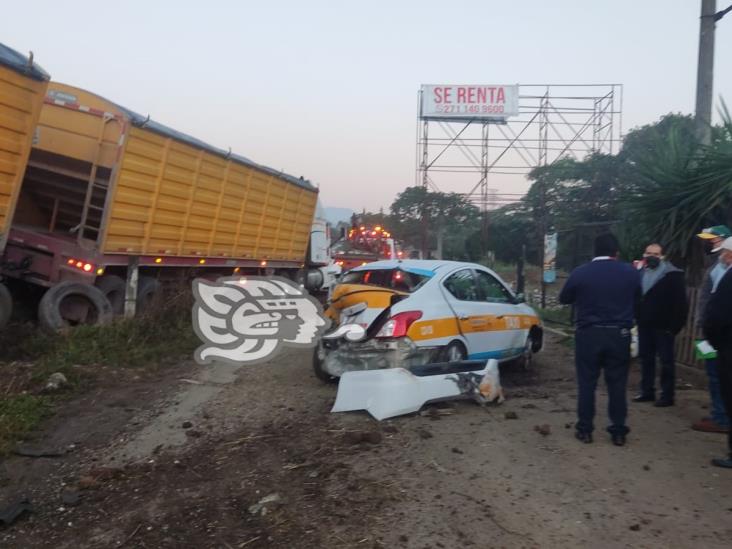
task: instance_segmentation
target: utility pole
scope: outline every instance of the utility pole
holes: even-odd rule
[[[696,93],[695,130],[697,137],[702,144],[707,145],[711,143],[711,124],[713,97],[714,50],[715,42],[715,23],[732,10],[732,4],[722,11],[716,12],[716,0],[701,0],[701,9]]]
[[[695,122],[695,130],[698,141],[707,146],[711,140],[711,121],[713,94],[714,48],[714,43],[716,0],[702,0],[701,7],[699,42],[697,76]]]

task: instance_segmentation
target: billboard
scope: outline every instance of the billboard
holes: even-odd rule
[[[519,85],[421,85],[421,107],[420,118],[424,119],[483,120],[502,120],[519,114]]]

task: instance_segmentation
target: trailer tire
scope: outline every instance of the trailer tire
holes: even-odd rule
[[[95,280],[95,286],[100,289],[110,302],[114,316],[122,316],[124,312],[126,289],[126,283],[121,277],[114,275],[103,275]]]
[[[93,309],[91,323],[86,318],[82,321],[76,320],[80,323],[98,325],[107,324],[113,320],[112,306],[100,289],[92,285],[69,281],[63,281],[48,289],[39,302],[38,311],[39,324],[44,331],[51,333],[56,333],[67,331],[72,325],[65,316],[67,313],[65,305],[70,306],[84,302]],[[72,300],[69,305],[68,300]]]
[[[6,326],[10,319],[12,312],[12,307],[13,303],[11,294],[5,285],[0,284],[0,331]]]
[[[157,279],[149,276],[143,276],[139,278],[138,283],[136,302],[136,315],[146,314],[151,311],[160,292],[161,285]]]

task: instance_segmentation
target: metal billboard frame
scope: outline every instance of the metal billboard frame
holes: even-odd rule
[[[612,154],[619,150],[622,139],[622,118],[623,84],[519,84],[519,116],[514,118],[488,119],[467,116],[448,120],[422,116],[422,91],[417,91],[416,184],[438,191],[447,188],[443,182],[447,178],[437,174],[476,174],[476,179],[465,192],[459,192],[478,205],[486,217],[490,210],[520,200],[524,193],[501,192],[489,186],[489,175],[526,176],[533,168],[549,165],[568,155],[580,159],[592,152]],[[468,164],[445,164],[437,162],[456,150]],[[495,155],[491,155],[492,148],[497,150]]]

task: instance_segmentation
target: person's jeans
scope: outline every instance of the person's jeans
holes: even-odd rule
[[[576,333],[575,360],[578,389],[578,398],[577,407],[578,421],[576,426],[577,432],[590,433],[594,430],[595,394],[601,369],[603,369],[608,395],[608,415],[611,423],[607,430],[612,434],[627,434],[629,430],[626,425],[627,411],[627,383],[629,370],[631,337],[628,329],[618,328],[591,327],[578,329]]]
[[[661,367],[660,379],[661,399],[673,401],[675,394],[675,362],[674,349],[675,337],[671,332],[658,330],[648,327],[638,326],[639,355],[641,359],[642,367],[641,394],[646,397],[655,398],[656,355],[658,356]]]
[[[711,416],[712,420],[719,425],[729,427],[729,418],[726,412],[721,393],[717,359],[707,359],[705,362],[709,385],[709,391],[712,405]]]

